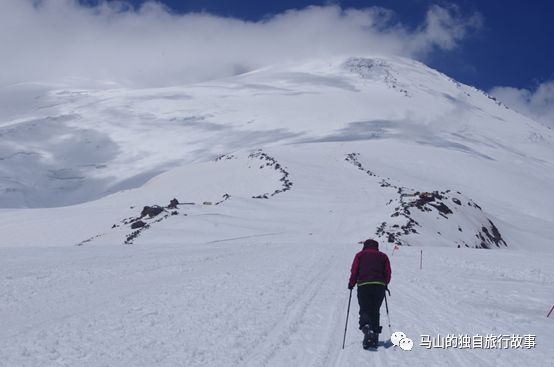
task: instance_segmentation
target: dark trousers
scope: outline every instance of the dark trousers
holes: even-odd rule
[[[357,287],[357,294],[360,311],[359,312],[359,328],[361,329],[364,325],[368,324],[373,332],[380,333],[380,310],[385,294],[385,286],[378,284],[368,284]]]

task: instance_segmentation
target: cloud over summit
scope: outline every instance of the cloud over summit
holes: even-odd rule
[[[137,9],[124,2],[104,2],[97,6],[84,6],[75,0],[3,0],[0,6],[0,41],[3,71],[0,75],[0,85],[34,81],[54,81],[69,77],[91,80],[103,80],[138,86],[165,86],[226,76],[276,63],[342,54],[393,54],[423,59],[435,50],[451,50],[472,31],[479,28],[482,19],[479,15],[461,16],[457,9],[431,6],[418,28],[412,29],[393,21],[389,10],[374,7],[365,9],[343,9],[338,6],[313,6],[298,10],[292,10],[255,22],[217,16],[206,13],[175,14],[159,3],[150,2]]]
[[[554,129],[554,79],[540,84],[533,90],[510,87],[496,87],[491,90],[490,94],[496,97],[508,106],[519,112],[532,118]]]

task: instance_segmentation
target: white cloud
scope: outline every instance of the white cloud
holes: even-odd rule
[[[521,89],[510,87],[494,87],[489,93],[497,98],[509,107],[519,112],[545,124],[550,127],[554,127],[554,81],[549,81],[539,85],[535,90]]]
[[[424,58],[435,50],[449,50],[456,47],[469,30],[480,27],[480,15],[464,17],[454,8],[431,7],[421,25],[414,30],[409,30],[401,24],[391,22],[391,12],[383,8],[342,9],[338,6],[314,6],[299,10],[291,10],[257,22],[251,22],[203,13],[176,14],[158,3],[147,3],[137,10],[123,2],[108,2],[95,7],[82,6],[75,0],[2,0],[0,7],[0,43],[1,61],[0,85],[29,81],[53,81],[65,77],[115,81],[124,84],[147,86],[169,85],[220,77],[274,63],[306,58],[343,54],[390,54]]]
[[[479,13],[475,13],[468,17],[462,17],[458,8],[454,6],[447,8],[436,6],[430,6],[424,23],[413,36],[412,48],[411,51],[415,54],[425,54],[435,49],[451,50],[457,47],[458,43],[470,32],[478,29],[482,26],[483,18]]]

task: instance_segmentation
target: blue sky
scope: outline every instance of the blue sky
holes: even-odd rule
[[[218,15],[256,21],[292,8],[300,9],[310,5],[338,4],[344,8],[363,8],[373,6],[378,6],[393,10],[398,20],[409,27],[416,27],[424,19],[427,9],[434,4],[443,5],[456,4],[462,14],[478,12],[483,16],[483,26],[463,40],[455,50],[444,52],[435,52],[426,62],[431,66],[462,82],[487,90],[497,86],[508,86],[530,89],[536,88],[539,84],[554,78],[553,58],[554,54],[554,22],[552,18],[554,11],[554,2],[542,0],[459,0],[450,2],[421,0],[391,0],[369,1],[352,0],[334,1],[285,0],[263,1],[234,0],[162,0],[164,4],[179,13],[204,11]],[[132,0],[133,5],[139,6],[144,0]]]
[[[457,0],[450,2],[439,0],[273,0],[161,0],[157,2],[136,0],[0,0],[0,38],[3,71],[0,75],[0,86],[28,82],[58,82],[66,79],[116,84],[134,87],[159,87],[221,78],[273,64],[347,55],[393,55],[415,58],[461,82],[475,86],[493,95],[511,107],[549,125],[554,126],[554,80],[553,55],[554,23],[550,19],[554,11],[554,1],[532,0]]]

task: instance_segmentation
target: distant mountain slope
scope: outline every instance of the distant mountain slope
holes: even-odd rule
[[[45,85],[20,87],[14,94],[14,107],[0,122],[0,207],[48,207],[73,204],[98,198],[118,190],[140,186],[148,179],[177,165],[209,160],[222,153],[293,142],[372,140],[390,138],[399,142],[412,141],[445,149],[461,151],[477,158],[538,166],[552,163],[553,149],[551,131],[506,108],[479,91],[456,82],[418,62],[399,58],[345,58],[271,67],[227,79],[181,87],[140,90],[119,89],[101,90],[54,89],[47,92]],[[26,101],[30,109],[23,109]]]
[[[219,185],[214,194],[194,200],[217,201],[224,193],[250,201],[253,196],[268,197],[270,202],[293,198],[301,202],[310,199],[329,207],[335,206],[329,199],[350,192],[343,202],[361,212],[375,210],[375,222],[370,221],[362,233],[373,234],[380,227],[384,237],[394,232],[381,224],[404,226],[386,219],[395,212],[386,202],[401,200],[397,193],[368,189],[367,176],[345,161],[348,154],[357,153],[359,165],[409,192],[459,192],[482,209],[484,217],[478,220],[459,217],[458,222],[478,228],[470,230],[472,241],[460,234],[456,225],[450,236],[435,241],[472,247],[497,247],[498,243],[488,241],[487,232],[494,239],[495,228],[505,236],[504,243],[525,246],[526,242],[546,244],[554,220],[551,184],[554,179],[554,140],[550,130],[508,109],[482,92],[459,83],[415,61],[399,58],[351,57],[269,67],[226,79],[180,87],[136,90],[126,89],[84,90],[57,88],[44,93],[44,85],[20,87],[18,96],[29,96],[29,110],[22,109],[20,101],[0,122],[0,206],[7,208],[30,207],[57,207],[81,203],[77,206],[47,211],[2,210],[0,223],[11,224],[17,217],[18,227],[48,213],[66,216],[68,222],[80,220],[76,212],[88,212],[91,216],[102,215],[85,226],[73,226],[74,235],[67,235],[62,242],[75,244],[98,235],[124,219],[138,215],[137,210],[144,205],[167,205],[173,197],[185,202],[190,198],[178,188],[209,187],[216,181]],[[245,171],[219,170],[204,171],[201,167],[222,154],[236,154],[245,158],[259,149],[275,157],[280,167],[289,167],[290,181],[301,172],[311,171],[305,182],[273,200],[271,186],[260,186]],[[339,181],[314,194],[308,190],[346,171],[350,182]],[[317,220],[311,211],[295,211],[286,206],[281,209],[271,207],[266,210],[288,211],[300,221],[305,216]],[[362,195],[383,195],[383,204],[367,207]],[[44,230],[45,239],[60,239],[56,225],[49,223]],[[11,241],[28,243],[36,237],[30,234]],[[173,176],[171,186],[155,184]],[[115,243],[121,243],[121,237],[106,237]],[[246,190],[231,193],[243,183]],[[181,172],[194,172],[193,178]],[[424,242],[431,242],[429,231]]]

